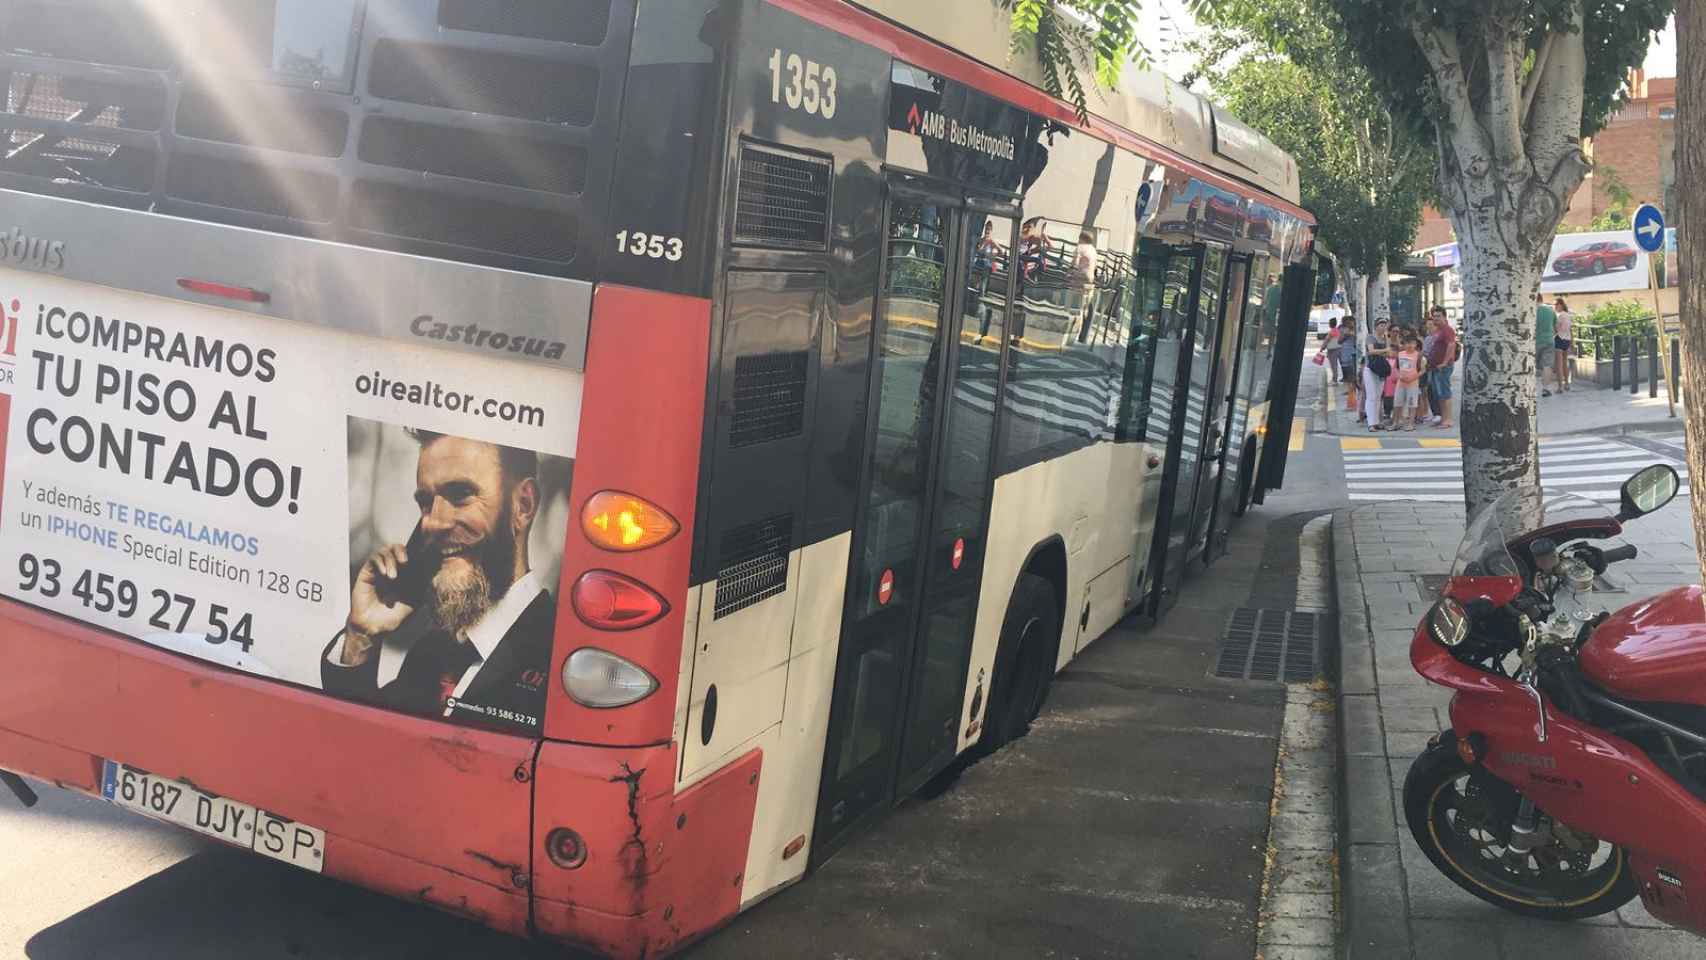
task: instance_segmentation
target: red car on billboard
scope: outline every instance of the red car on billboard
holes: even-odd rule
[[[1632,269],[1637,262],[1637,251],[1632,245],[1618,241],[1598,241],[1557,256],[1553,264],[1553,273],[1564,275],[1604,274],[1608,269]]]

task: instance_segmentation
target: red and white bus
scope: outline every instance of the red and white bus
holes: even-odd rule
[[[1088,124],[1008,62],[1004,18],[994,4],[769,0],[0,0],[0,240],[0,661],[0,779],[28,799],[24,775],[104,798],[291,863],[488,923],[621,956],[659,955],[706,933],[803,874],[898,799],[1026,730],[1059,667],[1130,611],[1162,616],[1181,578],[1222,553],[1230,519],[1280,483],[1317,260],[1291,159],[1212,105],[1146,74],[1099,101]]]

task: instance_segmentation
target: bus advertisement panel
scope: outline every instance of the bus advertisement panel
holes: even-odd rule
[[[365,337],[37,275],[8,272],[4,306],[13,377],[0,391],[10,408],[0,435],[4,458],[0,593],[200,660],[406,712],[499,730],[538,734],[542,719],[583,375],[531,363],[524,382],[511,361]]]

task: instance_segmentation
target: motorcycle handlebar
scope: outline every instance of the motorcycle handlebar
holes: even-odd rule
[[[1629,543],[1623,546],[1602,551],[1602,560],[1608,564],[1636,558],[1638,554],[1637,547]]]

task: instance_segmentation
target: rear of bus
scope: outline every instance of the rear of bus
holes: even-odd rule
[[[761,762],[755,750],[676,793],[674,731],[705,404],[712,186],[719,84],[715,0],[0,0],[0,233],[0,659],[23,668],[0,672],[0,768],[83,791],[298,866],[432,905],[517,934],[539,933],[619,954],[655,953],[712,927],[738,910]]]

